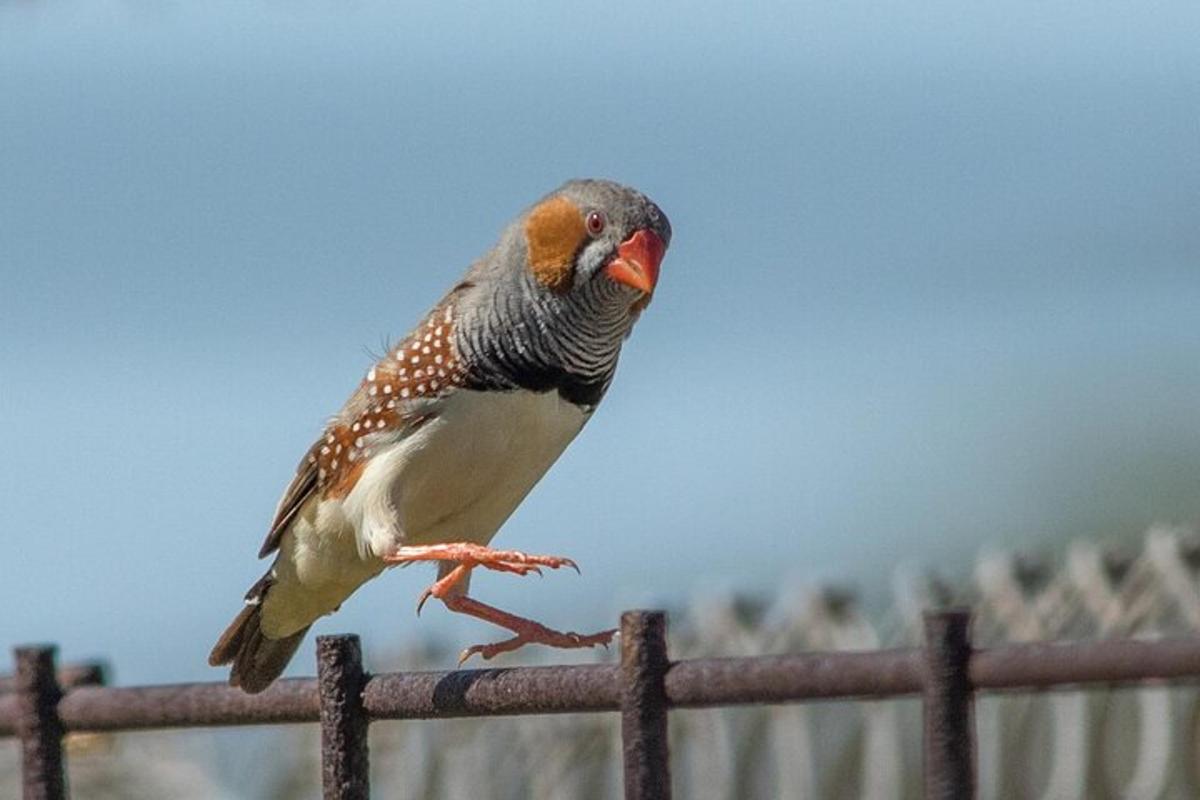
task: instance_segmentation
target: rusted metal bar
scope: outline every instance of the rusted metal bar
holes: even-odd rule
[[[14,694],[10,693],[5,695],[0,695],[0,739],[16,736],[17,720],[19,716],[19,704]]]
[[[80,686],[91,685],[102,685],[106,683],[106,666],[99,662],[88,662],[58,667],[57,680],[60,687],[64,692]],[[5,675],[0,677],[0,696],[17,690],[17,680],[15,676]]]
[[[86,687],[70,691],[59,704],[59,712],[67,731],[103,731],[310,722],[319,721],[320,708],[317,681],[313,679],[287,679],[278,681],[259,695],[249,695],[238,689],[216,683],[203,683],[138,687]]]
[[[919,693],[923,685],[924,668],[922,650],[912,648],[868,652],[814,653],[748,658],[703,659],[674,662],[666,677],[667,696],[672,707],[699,707],[757,703],[776,703],[806,700],[886,697]]]
[[[926,661],[927,669],[923,698],[924,734],[924,797],[928,800],[971,800],[976,792],[973,714],[973,692],[968,671],[971,655],[969,610],[927,611],[924,620]]]
[[[355,635],[317,637],[317,653],[320,705],[323,800],[367,800],[369,795],[368,717],[362,705],[362,693],[367,679],[362,664],[360,641]]]
[[[610,665],[574,665],[568,666],[535,667],[398,673],[371,676],[364,690],[364,706],[372,719],[414,719],[614,711],[619,709],[617,667]]]
[[[16,675],[17,732],[21,743],[23,800],[65,800],[67,792],[62,746],[63,727],[57,712],[57,704],[63,695],[56,679],[55,658],[55,647],[23,647],[15,649]]]
[[[625,789],[625,800],[669,800],[671,793],[668,740],[668,707],[665,679],[669,666],[666,639],[666,618],[664,612],[630,611],[622,614],[620,633],[621,637],[620,692]]]
[[[972,660],[970,673],[973,685],[978,689],[999,690],[1084,687],[1094,684],[1114,685],[1185,679],[1200,680],[1200,636],[1194,637],[1153,640],[1118,640],[1087,642],[1061,642],[1014,645],[977,650]]]
[[[924,652],[916,648],[864,652],[805,653],[776,656],[692,660],[672,663],[664,679],[666,695],[671,707],[697,707],[914,695],[924,689]],[[566,666],[402,673],[372,676],[363,691],[364,708],[372,719],[405,719],[605,711],[620,709],[619,669],[613,665],[574,665]],[[108,731],[182,727],[317,722],[321,713],[317,683],[314,679],[281,680],[264,693],[253,696],[217,683],[118,688],[86,686],[69,691],[59,704],[59,716],[66,731]],[[1200,681],[1200,636],[1152,641],[1130,640],[1009,645],[976,651],[971,657],[969,675],[976,692],[1081,688],[1169,681]],[[0,694],[0,738],[16,735],[20,714],[15,693]]]

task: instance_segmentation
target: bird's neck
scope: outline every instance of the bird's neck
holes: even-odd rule
[[[634,321],[621,289],[608,281],[596,281],[594,286],[580,287],[569,296],[549,296],[500,291],[462,311],[465,317],[456,328],[458,348],[468,369],[468,386],[491,389],[525,389],[538,392],[557,391],[565,399],[590,411],[599,401],[613,378],[622,344]]]

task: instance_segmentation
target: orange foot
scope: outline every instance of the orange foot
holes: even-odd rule
[[[522,575],[531,573],[542,574],[540,567],[556,569],[566,566],[575,569],[578,574],[580,569],[572,559],[552,556],[532,555],[513,550],[496,550],[488,547],[470,543],[451,543],[431,546],[403,546],[384,556],[382,560],[393,565],[423,561],[458,561],[458,566],[423,592],[418,602],[417,609],[418,615],[430,596],[442,599],[476,566],[482,566],[488,569]]]
[[[554,630],[532,620],[508,613],[466,596],[451,596],[441,598],[450,610],[476,617],[508,629],[516,634],[513,638],[490,644],[474,645],[463,650],[458,661],[460,666],[477,653],[485,660],[489,660],[499,654],[513,651],[527,644],[540,644],[565,649],[584,648],[602,645],[607,648],[617,631],[612,629],[589,635]]]
[[[449,543],[429,546],[402,546],[382,557],[385,562],[393,564],[409,563],[419,561],[454,561],[467,567],[481,566],[490,569],[523,575],[533,572],[541,574],[539,567],[560,568],[565,566],[580,571],[572,559],[552,556],[532,555],[513,550],[499,550],[471,543]]]
[[[561,648],[580,648],[601,645],[607,647],[616,633],[614,629],[586,636],[571,632],[556,631],[532,620],[508,613],[452,591],[475,566],[523,575],[533,572],[541,575],[540,566],[556,569],[566,566],[579,570],[575,562],[566,558],[525,554],[519,551],[496,550],[471,543],[453,543],[440,545],[401,547],[383,558],[386,562],[396,564],[430,560],[459,562],[457,566],[423,592],[417,606],[418,615],[429,597],[440,598],[451,611],[467,614],[508,629],[516,634],[513,638],[492,644],[472,646],[461,652],[459,665],[478,652],[486,661],[501,653],[514,651],[524,645],[534,643]]]

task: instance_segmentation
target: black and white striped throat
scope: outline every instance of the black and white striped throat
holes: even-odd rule
[[[501,390],[522,388],[537,392],[556,391],[566,400],[589,412],[600,402],[614,375],[621,347],[633,323],[627,290],[608,280],[591,281],[565,297],[493,296],[493,302],[474,309],[458,328],[457,343],[469,368],[465,388]]]

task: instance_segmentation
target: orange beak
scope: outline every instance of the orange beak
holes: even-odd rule
[[[652,230],[640,229],[618,247],[617,256],[603,269],[608,278],[636,289],[648,295],[653,293],[659,274],[659,266],[665,251],[665,247],[662,241]]]

